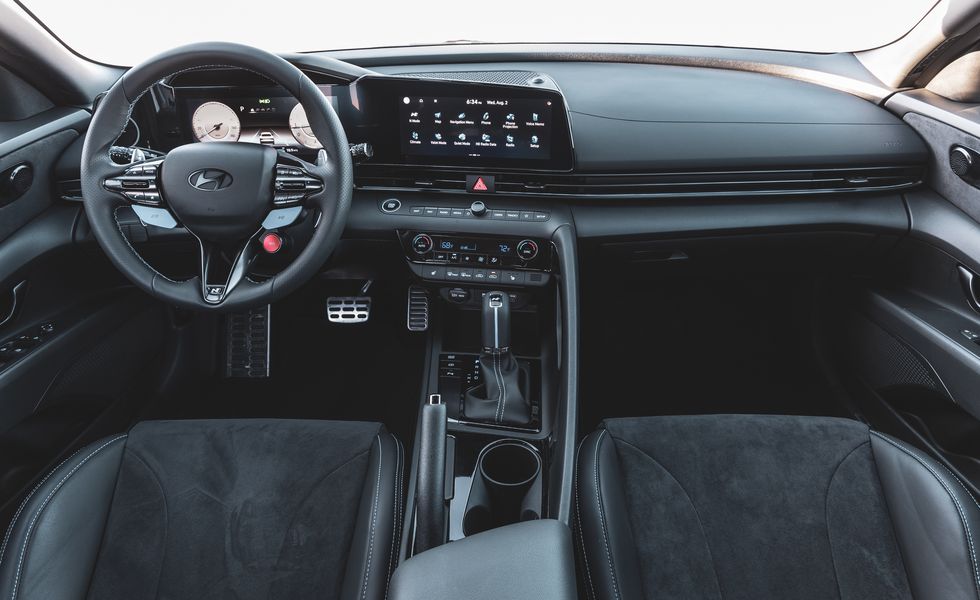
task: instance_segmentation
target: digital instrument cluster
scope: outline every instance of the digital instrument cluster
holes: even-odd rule
[[[304,107],[291,96],[255,95],[212,99],[196,97],[187,99],[187,111],[190,116],[190,129],[195,140],[201,142],[251,142],[283,148],[300,148],[316,150],[322,147],[312,131]]]

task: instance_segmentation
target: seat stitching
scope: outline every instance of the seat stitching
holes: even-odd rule
[[[594,455],[594,479],[596,490],[596,499],[599,510],[605,549],[615,597],[620,598],[618,582],[616,576],[606,528],[604,508],[601,497],[599,477],[598,456],[601,445],[606,433],[606,430],[601,431],[597,440]]]
[[[53,469],[49,471],[24,499],[20,505],[7,529],[2,546],[0,546],[0,565],[2,565],[8,543],[14,529],[21,514],[26,507],[33,496],[53,474],[54,474],[65,464],[86,448],[83,446],[66,458]]]
[[[587,555],[584,530],[582,526],[580,496],[580,480],[579,471],[576,467],[574,482],[575,487],[576,517],[582,549],[582,554],[586,573],[589,585],[590,597],[594,599],[598,597],[595,588],[591,575],[591,569]],[[582,446],[580,446],[576,458],[576,463],[578,463],[578,456],[580,456]]]
[[[149,473],[153,478],[157,485],[163,501],[164,515],[164,536],[162,545],[162,551],[160,568],[155,589],[154,599],[159,597],[160,584],[164,571],[167,546],[167,542],[169,538],[169,508],[165,491],[159,476],[139,454],[135,449],[129,448],[129,454],[139,462]]]
[[[975,585],[978,598],[980,598],[980,571],[978,571],[977,559],[974,544],[968,522],[962,507],[960,503],[947,484],[931,466],[907,448],[901,444],[876,432],[872,431],[871,434],[901,450],[929,471],[945,490],[955,505],[964,529],[970,552]]]
[[[369,541],[369,548],[364,579],[362,583],[362,591],[361,596],[362,600],[366,599],[367,595],[367,588],[370,576],[372,564],[378,504],[378,499],[380,495],[380,487],[382,467],[383,449],[379,433],[376,437],[379,448],[379,462],[378,471],[373,501],[372,518]]]
[[[621,438],[613,438],[616,442],[633,449],[645,458],[661,468],[677,485],[685,495],[693,510],[699,525],[711,563],[713,574],[714,574],[719,597],[725,598],[720,583],[720,578],[718,574],[713,555],[703,521],[695,503],[689,492],[665,465],[649,454],[637,446]]]
[[[128,434],[122,434],[106,442],[98,448],[93,451],[72,468],[59,482],[46,497],[29,523],[20,555],[10,598],[15,600],[18,590],[20,577],[25,558],[33,531],[38,519],[52,498],[57,493],[73,474],[79,470],[85,463],[105,448],[117,441],[126,438]]]
[[[392,531],[391,548],[389,554],[389,565],[385,588],[385,598],[387,598],[392,573],[394,569],[395,561],[395,555],[396,537],[400,499],[400,473],[402,469],[401,462],[401,450],[400,445],[396,439],[395,443],[396,451],[396,461],[395,465],[396,471],[394,475],[394,486],[393,509],[395,513],[392,520]]]
[[[870,446],[870,441],[863,442],[851,450],[839,461],[830,477],[825,494],[825,519],[831,562],[834,572],[836,585],[838,594],[838,598],[843,598],[839,578],[830,528],[829,505],[829,493],[842,465],[858,450],[866,445]]]
[[[977,500],[973,493],[969,491],[969,490],[958,476],[953,473],[948,467],[942,463],[937,461],[937,464],[945,470],[954,479],[973,501],[979,510],[980,508],[980,504]]]

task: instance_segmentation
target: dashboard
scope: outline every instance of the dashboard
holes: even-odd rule
[[[524,170],[567,171],[572,168],[572,142],[564,99],[558,90],[464,82],[433,81],[407,78],[364,77],[350,84],[322,84],[318,86],[340,117],[351,143],[370,145],[373,164],[448,166],[466,165],[487,168],[511,168]],[[177,124],[182,142],[233,142],[265,144],[303,156],[311,155],[321,147],[310,126],[303,106],[295,99],[276,87],[228,86],[174,86]]]

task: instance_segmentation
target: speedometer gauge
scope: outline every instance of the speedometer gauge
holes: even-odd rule
[[[293,135],[298,142],[304,146],[313,149],[318,149],[322,148],[322,144],[316,138],[310,126],[305,109],[301,104],[297,104],[292,110],[289,117],[289,126]]]
[[[203,142],[230,141],[237,141],[240,135],[241,127],[239,118],[232,108],[220,102],[207,102],[197,108],[192,117],[192,129],[197,140]]]

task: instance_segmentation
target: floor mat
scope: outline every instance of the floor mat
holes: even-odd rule
[[[198,392],[181,399],[171,399],[149,418],[295,418],[380,421],[407,444],[414,431],[423,371],[425,334],[408,332],[405,323],[405,290],[396,284],[375,284],[370,291],[373,303],[370,319],[364,324],[340,325],[329,323],[325,315],[327,295],[353,295],[361,282],[319,281],[272,307],[271,377],[267,379],[215,379],[203,383]]]
[[[731,278],[670,278],[651,284],[637,284],[618,294],[583,294],[580,415],[582,431],[591,431],[605,417],[678,414],[757,413],[850,416],[835,398],[816,365],[811,328],[812,289],[808,282],[761,278]]]

